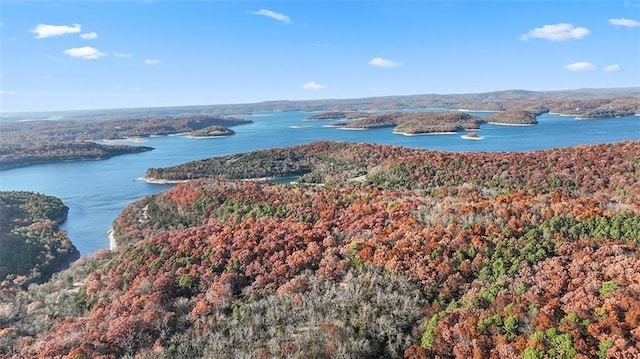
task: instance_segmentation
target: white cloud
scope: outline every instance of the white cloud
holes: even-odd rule
[[[252,14],[257,15],[265,16],[284,23],[286,24],[290,24],[292,23],[289,17],[283,14],[279,13],[270,10],[264,9],[260,9],[262,10],[252,12]]]
[[[155,59],[145,59],[144,62],[146,65],[153,66],[157,65],[161,62],[159,60]]]
[[[619,26],[631,28],[636,27],[640,27],[640,22],[636,20],[623,18],[618,18],[616,19],[609,19],[609,24],[616,26]]]
[[[82,39],[89,40],[95,39],[99,36],[98,35],[96,32],[89,32],[91,33],[86,33],[80,34],[80,36]]]
[[[603,70],[606,72],[618,72],[622,70],[622,68],[617,64],[613,64],[611,65],[605,66]]]
[[[377,57],[372,59],[368,62],[371,66],[375,67],[390,68],[400,66],[401,64],[388,59],[386,59],[381,57]]]
[[[18,94],[14,91],[0,90],[0,95],[13,95]]]
[[[132,54],[128,53],[122,53],[114,52],[113,55],[114,56],[118,58],[128,58],[132,57]]]
[[[590,34],[590,30],[582,27],[575,27],[574,25],[566,23],[558,23],[560,24],[549,25],[545,25],[539,28],[535,28],[520,37],[520,40],[527,40],[534,38],[546,39],[552,41],[563,41],[573,39],[580,39]]]
[[[79,33],[81,32],[81,24],[73,24],[72,26],[62,25],[58,25],[38,24],[35,28],[29,31],[36,34],[36,39],[41,39],[51,37],[60,36],[68,34]]]
[[[326,88],[326,86],[322,85],[319,84],[313,81],[306,83],[300,87],[303,89],[312,90],[320,90]]]
[[[87,46],[88,47],[72,48],[68,49],[64,51],[65,54],[71,57],[86,59],[97,59],[106,56],[106,54],[101,52],[95,48]]]
[[[576,62],[565,65],[564,68],[571,71],[585,71],[592,70],[596,69],[596,66],[588,62]]]

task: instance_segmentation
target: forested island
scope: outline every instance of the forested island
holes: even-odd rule
[[[79,257],[79,252],[69,239],[64,231],[57,226],[67,218],[68,208],[57,198],[41,194],[21,191],[0,191],[0,288],[14,288],[18,286],[26,287],[30,283],[47,281],[52,274],[65,268],[73,261]]]
[[[333,112],[317,114],[318,119],[330,119],[341,118],[341,120],[333,123],[332,126],[351,129],[393,128],[393,132],[398,134],[411,135],[438,133],[448,133],[462,131],[466,129],[477,129],[485,121],[481,118],[464,113],[456,112],[389,112],[377,113],[345,112],[339,113],[343,117],[332,117],[338,115]]]
[[[122,154],[145,152],[154,148],[143,146],[131,146],[94,143],[100,140],[118,140],[185,133],[193,137],[233,135],[235,132],[226,127],[250,123],[251,121],[234,117],[191,115],[176,117],[168,116],[126,119],[96,120],[76,120],[0,122],[0,131],[2,138],[0,145],[0,170],[43,163],[97,159],[103,159]]]
[[[517,110],[510,110],[502,112],[499,112],[486,118],[486,122],[494,124],[517,125],[533,125],[538,123],[534,112],[515,109]]]
[[[187,135],[187,137],[192,138],[201,138],[220,137],[235,135],[235,131],[225,127],[217,125],[213,125],[202,129],[190,132]]]
[[[0,357],[115,357],[138,356],[144,358],[207,357],[432,357],[619,358],[640,356],[640,283],[636,274],[640,272],[640,142],[592,145],[522,153],[448,153],[370,144],[319,142],[308,145],[254,152],[194,162],[166,170],[179,178],[211,177],[182,183],[163,193],[142,199],[128,206],[113,223],[118,249],[100,252],[78,262],[46,283],[11,295],[0,292]],[[222,179],[288,175],[303,176],[294,184]]]

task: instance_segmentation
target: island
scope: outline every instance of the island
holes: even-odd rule
[[[20,286],[24,288],[31,283],[43,282],[49,279],[51,275],[67,267],[70,263],[79,258],[79,252],[69,239],[66,233],[58,227],[67,218],[68,207],[64,205],[60,199],[54,197],[36,193],[21,191],[0,191],[0,288]]]
[[[491,124],[506,125],[523,126],[534,125],[538,123],[537,120],[536,115],[534,112],[518,109],[513,109],[507,111],[499,112],[486,118],[486,121]]]
[[[450,134],[467,129],[478,129],[483,120],[481,118],[464,113],[448,112],[427,112],[418,114],[414,113],[402,115],[401,120],[395,128],[393,132],[397,134],[409,135],[430,134]]]
[[[235,131],[225,127],[218,125],[214,125],[202,129],[190,132],[185,137],[192,138],[214,138],[225,137],[235,135]]]
[[[346,119],[334,122],[331,126],[349,130],[383,128],[393,128],[393,133],[406,135],[410,136],[424,134],[450,134],[470,128],[477,129],[483,121],[481,118],[464,113],[456,112],[440,112],[393,112],[371,113],[358,113],[352,116],[347,113],[344,113]]]
[[[476,131],[470,131],[460,137],[463,139],[470,140],[480,140],[484,139],[484,138],[478,135]]]

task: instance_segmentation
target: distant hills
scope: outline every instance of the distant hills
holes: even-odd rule
[[[241,116],[255,112],[289,111],[320,112],[309,116],[309,120],[336,118],[334,126],[354,129],[392,127],[396,133],[408,135],[431,133],[454,132],[477,128],[485,120],[462,113],[470,110],[498,112],[486,120],[492,123],[529,125],[537,123],[536,116],[547,112],[573,116],[578,119],[623,117],[640,114],[640,87],[609,89],[584,89],[540,92],[521,90],[514,90],[469,94],[424,94],[420,95],[295,101],[271,101],[248,104],[75,111],[65,112],[1,114],[0,133],[5,134],[0,143],[0,170],[37,163],[57,162],[61,160],[99,159],[116,154],[136,152],[136,148],[109,148],[105,145],[96,153],[97,145],[79,144],[72,142],[165,135],[182,133],[192,137],[211,137],[232,135],[236,132],[226,128],[253,122]],[[438,113],[428,113],[420,109],[443,109]]]
[[[459,94],[427,94],[341,99],[304,100],[296,101],[283,100],[254,103],[164,107],[74,111],[67,111],[3,114],[2,119],[14,120],[37,119],[44,119],[52,117],[62,117],[68,120],[85,120],[135,118],[143,118],[151,116],[180,116],[213,114],[218,115],[238,115],[262,111],[356,111],[432,108],[490,110],[501,111],[517,107],[537,113],[536,106],[543,104],[550,107],[569,100],[586,101],[598,99],[612,99],[620,97],[627,97],[636,101],[640,100],[640,87],[629,88],[606,88],[594,89],[590,88],[552,91],[509,90],[481,93]],[[636,102],[636,110],[640,110]]]

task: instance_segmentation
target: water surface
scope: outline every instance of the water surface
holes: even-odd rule
[[[190,139],[180,136],[170,136],[149,138],[143,143],[131,143],[155,147],[155,151],[118,156],[106,160],[73,162],[40,165],[0,171],[0,190],[24,190],[38,192],[59,197],[70,208],[68,220],[62,226],[83,255],[109,246],[107,233],[118,213],[128,204],[146,195],[154,194],[167,189],[172,185],[151,184],[138,180],[149,167],[164,167],[199,159],[266,148],[291,146],[321,140],[379,143],[446,151],[527,151],[587,144],[640,140],[640,117],[634,116],[620,118],[589,120],[577,120],[572,117],[546,114],[538,117],[539,124],[535,126],[515,126],[483,125],[478,134],[484,138],[481,142],[461,139],[462,133],[451,135],[405,136],[392,133],[392,128],[350,131],[327,127],[333,120],[305,121],[314,113],[292,112],[263,112],[244,117],[252,119],[255,123],[234,127],[235,136],[210,139]],[[486,116],[491,113],[472,113],[479,116]]]

